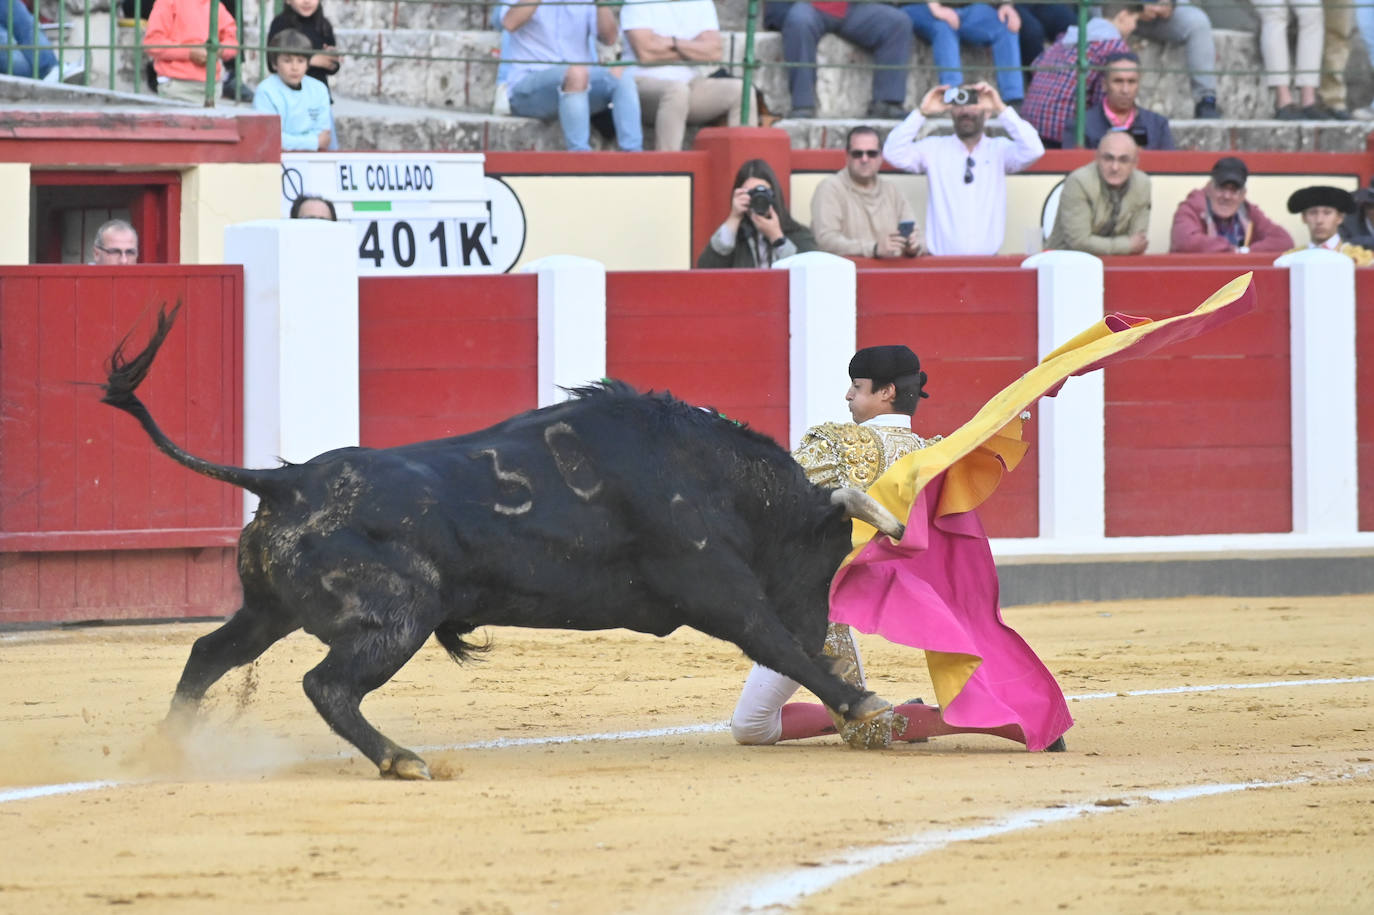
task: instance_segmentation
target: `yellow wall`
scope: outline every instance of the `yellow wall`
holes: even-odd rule
[[[535,259],[554,254],[578,255],[598,260],[611,270],[687,269],[694,263],[695,253],[691,249],[691,178],[687,176],[621,175],[554,175],[546,176],[502,176],[520,199],[526,218],[526,243],[515,269]]]
[[[21,265],[29,263],[30,181],[30,167],[28,163],[0,163],[0,213],[4,214],[5,231],[0,231],[0,265]]]
[[[1007,176],[1007,224],[1003,245],[999,253],[1011,255],[1033,253],[1046,200],[1050,193],[1063,179],[1063,175],[1031,173]],[[1306,244],[1308,236],[1300,218],[1287,212],[1286,200],[1293,191],[1312,184],[1328,184],[1354,191],[1359,186],[1354,176],[1308,175],[1252,175],[1247,182],[1247,200],[1256,204],[1273,220],[1287,229],[1298,244]],[[1178,205],[1190,191],[1206,184],[1208,176],[1198,174],[1180,175],[1159,174],[1151,176],[1152,204],[1148,254],[1168,253],[1173,215]],[[794,173],[791,179],[791,207],[795,218],[810,224],[810,203],[816,187],[828,173]],[[920,226],[924,229],[927,200],[927,178],[923,175],[883,175],[896,184],[912,203]]]
[[[223,257],[224,230],[227,225],[250,220],[279,218],[280,214],[281,186],[281,167],[279,163],[232,164],[201,164],[182,173],[181,264],[220,264]]]

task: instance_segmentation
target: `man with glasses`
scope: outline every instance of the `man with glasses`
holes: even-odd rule
[[[121,265],[137,263],[139,254],[138,234],[129,223],[115,218],[103,224],[94,235],[91,252],[91,265]]]
[[[1099,256],[1144,254],[1147,247],[1151,200],[1150,177],[1138,169],[1138,144],[1128,132],[1114,130],[1099,142],[1095,160],[1071,172],[1066,178],[1047,248],[1075,250]]]
[[[1246,201],[1247,166],[1240,158],[1228,156],[1220,159],[1214,164],[1208,184],[1189,193],[1175,211],[1171,234],[1170,252],[1217,253],[1283,252],[1294,246],[1290,232],[1275,223],[1256,205]]]
[[[910,172],[928,174],[928,188],[925,248],[933,255],[994,255],[1001,249],[1005,234],[1006,208],[1006,175],[1024,170],[1044,154],[1044,147],[1035,130],[984,81],[970,86],[938,86],[927,92],[919,107],[889,134],[882,150],[887,163]],[[953,120],[954,134],[916,139],[928,118],[948,112]],[[983,131],[988,116],[998,118],[1008,137],[987,137]]]
[[[820,182],[811,201],[811,228],[819,249],[838,255],[881,258],[914,257],[921,252],[921,234],[916,227],[913,207],[892,182],[881,178],[882,152],[877,131],[873,127],[860,125],[850,130],[846,138],[847,166]]]

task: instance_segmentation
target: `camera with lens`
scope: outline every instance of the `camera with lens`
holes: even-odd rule
[[[948,106],[965,106],[977,104],[977,93],[974,89],[962,86],[948,88],[943,95],[943,103]]]
[[[766,216],[773,207],[774,200],[771,188],[764,185],[754,186],[749,191],[749,209],[754,213],[761,216]]]

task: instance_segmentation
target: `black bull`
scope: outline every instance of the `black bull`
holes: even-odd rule
[[[811,484],[788,454],[769,438],[665,395],[645,395],[614,382],[578,390],[569,402],[518,415],[478,433],[386,449],[344,448],[270,470],[217,465],[184,452],[161,432],[135,393],[171,326],[177,312],[160,317],[148,347],[127,362],[120,347],[112,356],[104,401],[135,416],[162,451],[192,470],[249,490],[261,498],[256,515],[241,534],[238,559],[244,605],[218,629],[196,641],[176,689],[167,723],[176,730],[188,728],[207,689],[230,669],[253,661],[277,641],[300,627],[328,645],[327,657],[304,676],[304,689],[325,721],[390,776],[428,778],[425,762],[372,727],[359,711],[363,697],[388,681],[432,634],[459,661],[475,648],[463,636],[484,625],[590,630],[622,628],[663,636],[684,625],[737,645],[753,660],[795,679],[852,722],[869,720],[889,708],[883,700],[842,680],[821,652],[826,628],[830,579],[850,547],[851,515],[900,536],[901,524],[857,490],[826,491]]]

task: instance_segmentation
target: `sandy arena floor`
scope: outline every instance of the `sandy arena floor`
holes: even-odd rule
[[[0,633],[0,912],[102,912],[117,904],[139,912],[349,912],[383,909],[456,913],[801,911],[1260,912],[1374,912],[1374,596],[1313,599],[1206,599],[1014,607],[1005,614],[1059,676],[1076,719],[1066,754],[1030,754],[994,737],[946,737],[885,752],[854,752],[834,738],[763,748],[736,747],[724,727],[748,664],[734,647],[688,632],[669,637],[496,629],[488,660],[460,669],[432,642],[363,708],[382,732],[424,754],[439,779],[427,784],[379,780],[373,766],[327,730],[300,689],[300,676],[323,656],[322,645],[298,633],[214,688],[203,727],[184,749],[161,742],[156,730],[191,643],[209,623]],[[931,695],[923,663],[910,651],[865,639],[870,685],[891,701]],[[15,789],[65,784],[44,797]]]

